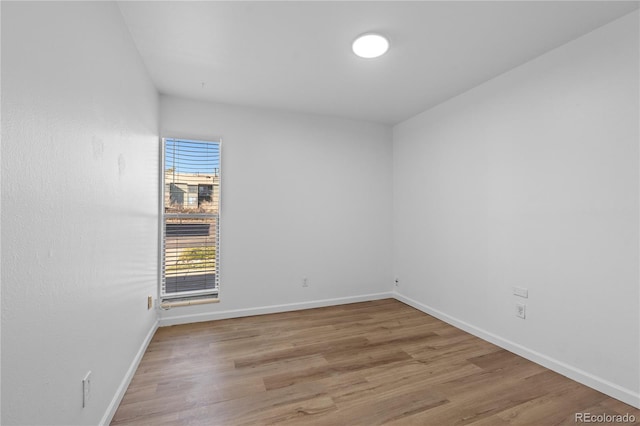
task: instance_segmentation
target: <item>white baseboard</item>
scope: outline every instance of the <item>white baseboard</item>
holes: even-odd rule
[[[398,300],[458,328],[536,363],[573,380],[637,408],[640,408],[640,394],[625,388],[548,356],[530,349],[451,316],[443,312],[418,302],[394,291],[393,297]]]
[[[124,396],[142,358],[158,327],[158,321],[156,321],[150,329],[140,347],[128,369],[109,406],[99,424],[101,426],[110,424]]]
[[[292,311],[345,304],[376,300],[394,297],[392,292],[386,292],[380,293],[312,301],[288,304],[275,305],[260,307],[193,314],[179,314],[179,307],[176,311],[176,315],[172,316],[166,316],[159,319],[159,327],[174,325],[242,317]]]

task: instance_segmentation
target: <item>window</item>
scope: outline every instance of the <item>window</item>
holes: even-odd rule
[[[162,185],[163,189],[161,215],[162,224],[161,235],[161,298],[162,302],[210,298],[218,295],[219,285],[219,222],[220,200],[220,142],[210,142],[167,138],[163,140]]]

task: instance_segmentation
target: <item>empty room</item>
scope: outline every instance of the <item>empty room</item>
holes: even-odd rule
[[[640,2],[634,1],[42,1],[1,1],[1,267],[0,424],[5,425],[481,425],[640,424]]]

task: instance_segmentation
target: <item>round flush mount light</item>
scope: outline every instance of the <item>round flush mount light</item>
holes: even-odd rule
[[[389,47],[389,42],[384,36],[372,33],[368,33],[360,36],[353,42],[352,49],[355,54],[360,57],[369,59],[372,58],[376,58],[386,53]]]

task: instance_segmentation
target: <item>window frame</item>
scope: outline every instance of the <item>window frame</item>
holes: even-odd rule
[[[159,217],[158,260],[158,299],[162,308],[169,308],[175,306],[183,306],[202,303],[211,303],[219,301],[220,295],[220,260],[221,244],[220,237],[222,194],[222,138],[215,138],[206,140],[174,137],[162,137],[160,141],[159,194]],[[165,184],[166,158],[165,154],[166,143],[171,140],[218,144],[219,159],[218,174],[218,213],[165,213]],[[216,224],[215,231],[215,284],[213,289],[209,289],[190,291],[185,291],[169,294],[164,291],[165,269],[166,218],[181,218],[179,217],[202,218],[214,218]]]

